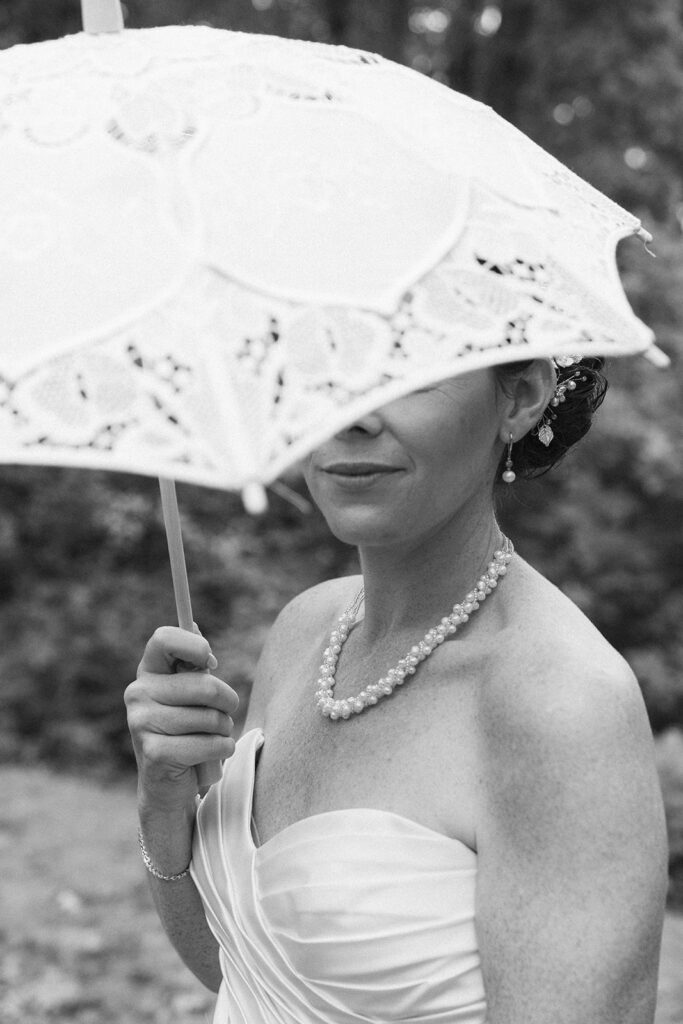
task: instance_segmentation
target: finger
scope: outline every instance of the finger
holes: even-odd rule
[[[234,729],[234,723],[232,717],[220,711],[213,709],[202,709],[191,707],[172,708],[168,707],[164,709],[148,727],[150,731],[170,737],[185,736],[196,734],[203,734],[227,737],[231,736]]]
[[[146,675],[144,681],[144,692],[147,697],[160,704],[172,707],[194,706],[215,709],[229,715],[234,714],[239,706],[239,696],[228,684],[218,678],[207,673],[180,673],[172,676],[161,675]]]
[[[199,668],[189,662],[182,660],[175,660],[172,665],[172,672],[177,674],[183,672],[200,672],[208,670],[212,671],[216,669],[218,665],[218,663],[212,653],[207,660],[207,664],[205,668]]]
[[[174,666],[179,661],[184,662],[196,668],[214,668],[217,664],[213,658],[208,641],[201,636],[178,627],[163,626],[157,629],[148,642],[142,659],[138,668],[138,673],[170,674],[175,671]]]
[[[144,748],[145,759],[153,764],[164,765],[175,765],[182,768],[190,767],[207,762],[226,759],[232,756],[235,750],[235,738],[200,733],[174,737],[155,734],[149,734],[145,737]]]

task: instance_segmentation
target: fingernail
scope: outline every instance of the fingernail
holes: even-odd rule
[[[207,660],[206,667],[211,671],[215,670],[218,666],[218,662],[216,658],[213,654],[210,654]]]

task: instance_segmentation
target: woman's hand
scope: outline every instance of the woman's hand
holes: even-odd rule
[[[224,682],[210,673],[218,666],[207,640],[197,633],[191,633],[176,627],[159,627],[149,641],[137,671],[137,679],[127,687],[125,694],[129,726],[138,767],[140,796],[159,810],[185,808],[198,791],[195,766],[204,762],[228,758],[234,753],[235,742],[232,738],[233,724],[232,716],[240,703],[237,693]]]

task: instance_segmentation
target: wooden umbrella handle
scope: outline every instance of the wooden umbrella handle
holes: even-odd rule
[[[117,33],[124,31],[124,18],[120,0],[81,0],[82,19],[84,31],[89,34]]]
[[[174,480],[159,477],[163,515],[170,559],[174,591],[179,625],[183,629],[193,633],[194,625],[179,514]],[[220,760],[197,765],[197,773],[200,790],[205,790],[221,778],[222,768]]]

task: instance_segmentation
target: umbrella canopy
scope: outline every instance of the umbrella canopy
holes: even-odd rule
[[[119,469],[227,488],[269,483],[290,465],[360,415],[416,388],[484,366],[527,358],[655,353],[651,331],[632,314],[614,263],[616,242],[630,233],[648,237],[636,219],[581,180],[487,107],[379,56],[339,47],[189,26],[119,32],[118,5],[101,0],[90,9],[103,32],[0,51],[0,202],[3,208],[0,373],[0,460]]]

